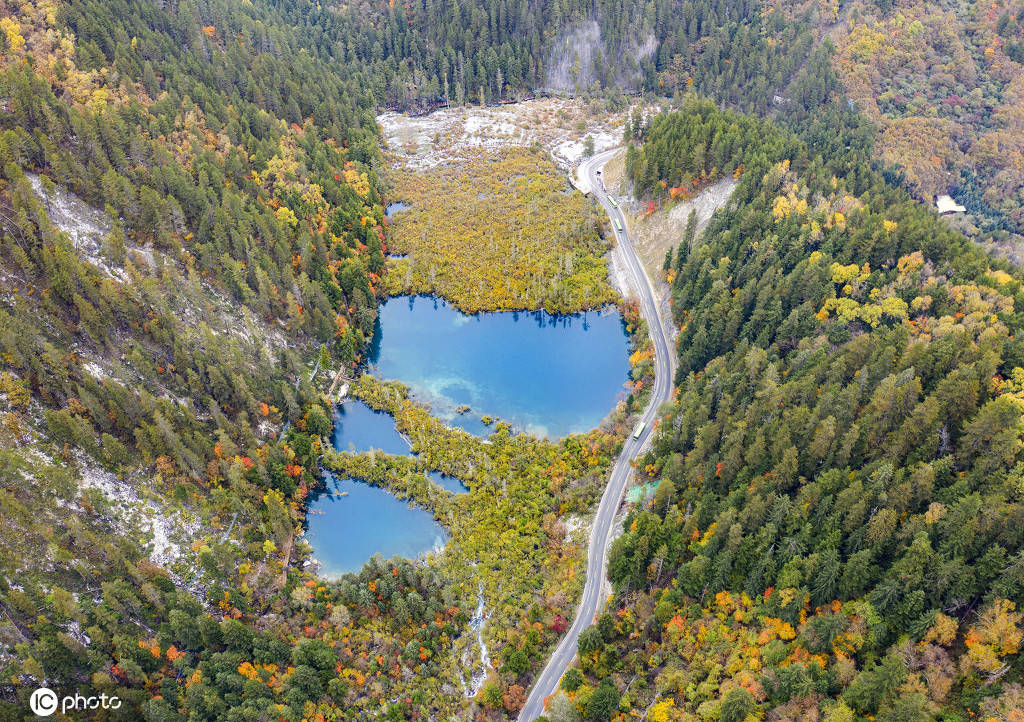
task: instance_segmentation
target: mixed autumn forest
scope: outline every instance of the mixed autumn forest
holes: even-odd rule
[[[586,548],[566,527],[591,511],[652,379],[652,352],[638,307],[608,285],[608,222],[537,146],[468,155],[462,163],[417,174],[391,167],[376,118],[380,112],[508,103],[545,94],[570,95],[594,112],[626,112],[620,143],[633,207],[663,214],[725,177],[738,185],[704,230],[681,228],[663,265],[678,360],[674,395],[635,474],[653,493],[628,507],[607,568],[612,595],[545,711],[549,720],[1020,720],[1024,706],[1024,339],[1024,114],[1024,5],[1018,0],[925,3],[914,1],[539,0],[327,2],[300,0],[0,0],[0,673],[0,718],[22,719],[30,690],[42,685],[116,694],[127,703],[110,720],[506,719],[514,716],[576,608]],[[597,430],[541,441],[498,422],[487,441],[446,427],[400,385],[361,375],[382,300],[405,292],[438,294],[469,312],[514,309],[572,312],[617,302],[631,342],[629,395]],[[301,534],[309,495],[323,487],[325,469],[367,480],[430,512],[454,537],[446,553],[428,560],[375,559],[335,582],[317,577]],[[417,457],[331,452],[330,378],[352,378],[351,395],[394,417]],[[488,601],[490,666],[475,694],[461,682],[478,594]],[[429,482],[430,470],[458,476],[471,491],[457,498]],[[937,195],[951,194],[967,212],[942,219],[932,209]],[[407,220],[393,224],[383,210],[391,199],[413,200]]]

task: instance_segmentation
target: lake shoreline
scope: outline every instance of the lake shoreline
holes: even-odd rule
[[[345,540],[354,534],[344,528],[359,526],[361,536],[380,534],[381,544],[371,551],[416,558],[420,555],[388,544],[389,528],[395,521],[383,514],[369,513],[372,522],[348,519],[336,489],[363,482],[402,502],[408,501],[449,532],[450,522],[432,499],[466,490],[473,486],[461,474],[441,467],[418,454],[424,443],[398,428],[397,418],[387,409],[368,403],[361,390],[367,375],[398,380],[414,404],[449,433],[486,448],[492,433],[525,434],[537,443],[561,445],[566,438],[587,436],[619,413],[629,393],[631,326],[616,306],[571,314],[550,314],[542,310],[464,313],[437,296],[412,296],[388,300],[381,308],[381,326],[375,336],[377,347],[370,352],[347,400],[337,405],[333,415],[332,450],[322,460],[325,471],[307,501],[306,538],[323,574],[343,569],[357,571],[358,561],[341,564],[334,558],[349,551]],[[452,390],[446,386],[432,386],[399,362],[405,354],[417,363],[446,356],[456,367],[443,367],[443,372],[459,371],[458,362],[471,357],[478,364],[462,371],[476,375],[472,388],[508,385],[514,390],[508,395],[465,398],[442,395]],[[419,480],[410,488],[407,482],[398,487],[383,479],[336,468],[331,459],[361,457],[389,460]],[[539,433],[522,409],[548,417],[548,410],[531,410],[529,406],[552,399],[563,417],[559,426],[548,426],[552,433]],[[421,523],[418,549],[421,555],[439,547],[423,521],[410,520],[411,527]],[[324,537],[323,527],[343,529],[341,538]],[[394,505],[382,496],[378,500],[382,508]],[[424,339],[439,346],[435,349],[423,348]],[[329,521],[316,513],[325,510],[334,517]],[[499,362],[512,367],[503,371],[494,367]],[[408,516],[403,509],[391,512],[402,518]],[[592,381],[580,370],[590,368]],[[593,392],[603,386],[603,398]],[[580,413],[586,421],[572,421]]]

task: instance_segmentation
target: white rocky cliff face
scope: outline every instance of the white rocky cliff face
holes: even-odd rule
[[[636,34],[624,39],[616,47],[611,39],[602,37],[599,23],[593,19],[570,25],[561,32],[552,46],[547,62],[546,89],[556,92],[575,93],[586,89],[597,83],[606,86],[612,85],[627,92],[638,89],[642,79],[642,64],[656,51],[657,43],[654,34],[640,28]]]

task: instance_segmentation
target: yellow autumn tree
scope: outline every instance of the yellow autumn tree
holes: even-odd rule
[[[1006,667],[1004,658],[1018,652],[1024,632],[1020,625],[1024,615],[1016,612],[1014,603],[1004,599],[997,599],[981,613],[978,620],[969,630],[965,638],[967,652],[961,659],[961,669],[966,674],[974,671],[984,673],[993,677],[1000,675]]]

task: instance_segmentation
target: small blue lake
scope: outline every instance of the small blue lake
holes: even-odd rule
[[[375,450],[394,455],[408,455],[412,452],[410,445],[397,431],[394,418],[387,413],[375,411],[362,402],[349,400],[336,406],[332,442],[334,449],[344,452],[361,453]]]
[[[382,305],[369,361],[369,371],[380,378],[398,380],[410,386],[416,398],[430,404],[434,413],[451,425],[485,437],[492,430],[480,420],[486,415],[507,421],[517,429],[552,438],[593,430],[625,395],[628,376],[628,341],[620,315],[614,310],[557,316],[542,312],[507,312],[466,315],[437,298],[394,297]],[[471,407],[467,413],[456,413],[462,404]]]
[[[445,489],[455,494],[465,493],[469,492],[469,488],[465,486],[461,480],[456,477],[451,476],[435,471],[429,471],[425,474],[431,481]]]
[[[350,479],[338,479],[328,476],[326,489],[312,501],[307,518],[306,539],[313,548],[315,557],[320,563],[320,575],[332,580],[347,572],[357,572],[370,557],[378,553],[387,559],[396,556],[414,558],[431,551],[441,550],[448,539],[446,533],[427,511],[414,507],[383,489]]]
[[[390,218],[396,213],[410,209],[412,206],[400,201],[390,203],[386,206],[384,211],[386,217]]]

